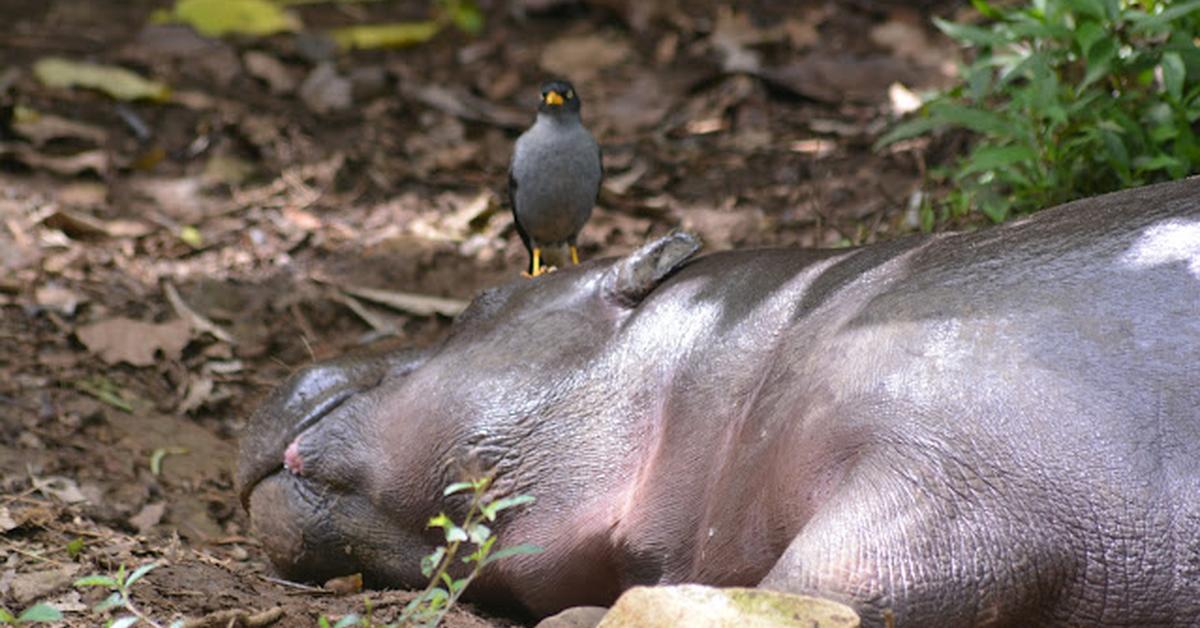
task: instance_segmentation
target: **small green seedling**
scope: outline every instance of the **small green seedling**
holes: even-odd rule
[[[108,588],[112,594],[92,608],[94,612],[106,612],[115,608],[122,608],[131,614],[118,616],[106,624],[107,628],[129,628],[140,621],[156,628],[161,628],[161,624],[157,623],[133,604],[130,592],[133,585],[151,571],[159,566],[155,561],[139,567],[127,576],[124,563],[119,568],[115,575],[93,575],[76,580],[73,585],[78,588],[96,586]],[[176,622],[171,626],[182,625],[182,622]]]
[[[447,496],[471,490],[471,501],[461,526],[443,512],[429,519],[428,527],[442,529],[446,543],[422,559],[421,568],[423,575],[430,578],[427,587],[403,609],[399,621],[384,628],[403,626],[437,627],[469,585],[487,565],[510,556],[539,553],[543,549],[528,543],[492,551],[498,538],[484,522],[493,523],[502,511],[533,503],[535,497],[522,495],[492,499],[488,493],[492,480],[491,476],[483,478],[451,484],[442,493]],[[366,617],[350,614],[331,624],[329,619],[322,616],[318,621],[319,628],[376,627],[371,618],[371,607],[368,600]],[[471,566],[471,571],[461,578],[454,578],[449,571],[460,552],[465,550],[463,543],[475,548],[459,561]]]
[[[85,542],[81,537],[77,537],[66,544],[66,551],[71,559],[77,559],[82,552],[85,546]]]
[[[494,522],[501,511],[533,503],[534,497],[527,495],[519,495],[492,500],[487,494],[492,478],[486,477],[452,484],[442,492],[446,497],[469,489],[472,493],[471,502],[461,527],[443,512],[429,520],[428,526],[443,529],[445,543],[423,559],[421,565],[422,574],[431,578],[425,590],[407,605],[401,616],[401,623],[422,626],[437,626],[469,585],[487,565],[507,557],[542,552],[540,547],[524,544],[492,551],[497,539],[485,522]],[[475,548],[470,554],[461,558],[461,562],[472,566],[471,571],[462,578],[455,578],[448,572],[466,542]]]
[[[5,608],[0,607],[0,625],[21,626],[30,624],[63,621],[63,615],[59,610],[46,604],[37,604],[26,609],[18,615],[14,615]]]

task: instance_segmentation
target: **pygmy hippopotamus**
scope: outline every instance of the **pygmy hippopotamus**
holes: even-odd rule
[[[468,598],[543,616],[573,605],[607,604],[633,584],[749,585],[831,598],[853,606],[867,625],[1196,625],[1200,620],[1200,178],[1085,199],[983,231],[910,237],[864,247],[833,250],[786,248],[721,252],[693,258],[698,242],[682,232],[664,237],[623,258],[600,260],[482,291],[435,347],[318,363],[298,372],[263,403],[241,441],[239,480],[242,499],[269,557],[284,576],[311,581],[358,571],[378,586],[421,587],[420,559],[443,541],[426,521],[440,510],[461,518],[468,497],[442,497],[442,487],[473,473],[493,472],[496,495],[533,494],[537,503],[503,513],[494,527],[503,545],[534,542],[546,551],[497,561],[471,587]]]

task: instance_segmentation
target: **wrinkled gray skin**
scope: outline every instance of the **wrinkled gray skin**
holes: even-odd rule
[[[611,603],[620,590],[635,584],[691,582],[762,587],[827,596],[850,603],[873,625],[890,611],[898,625],[1195,624],[1200,616],[1200,179],[1089,199],[980,233],[926,236],[836,252],[783,249],[717,253],[685,262],[695,244],[684,234],[658,241],[625,259],[597,261],[493,289],[478,297],[443,343],[428,350],[320,363],[298,373],[266,401],[243,438],[239,481],[258,536],[284,576],[312,580],[362,570],[374,584],[421,587],[420,560],[440,539],[424,522],[442,508],[461,516],[464,501],[440,498],[441,488],[472,470],[495,468],[499,491],[534,494],[537,504],[507,514],[494,526],[504,544],[536,543],[545,553],[502,560],[470,592],[484,604],[519,607],[539,616],[573,605]],[[293,439],[292,471],[280,466]]]

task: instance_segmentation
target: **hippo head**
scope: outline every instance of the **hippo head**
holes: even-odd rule
[[[635,467],[633,444],[646,427],[624,399],[616,401],[624,376],[610,368],[621,356],[611,341],[657,285],[700,248],[695,237],[677,232],[653,242],[625,258],[597,261],[531,280],[520,280],[482,292],[455,322],[446,339],[433,348],[319,363],[301,370],[271,394],[252,417],[240,443],[238,479],[241,498],[269,558],[284,577],[312,582],[359,571],[372,584],[414,588],[427,583],[420,571],[421,558],[443,543],[440,530],[427,528],[428,519],[442,510],[460,522],[470,501],[467,495],[442,496],[444,486],[468,478],[491,474],[493,495],[535,495],[535,504],[503,513],[494,527],[501,546],[532,542],[546,551],[495,562],[471,587],[474,598],[543,615],[569,605],[611,601],[619,591],[610,534]]]

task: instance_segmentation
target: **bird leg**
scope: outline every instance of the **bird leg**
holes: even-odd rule
[[[548,268],[541,265],[541,247],[534,247],[532,250],[532,254],[531,271],[527,273],[523,273],[523,275],[529,278],[534,278],[539,276],[548,271]]]
[[[576,265],[579,264],[579,258],[576,246],[574,244],[569,246],[572,263]]]

